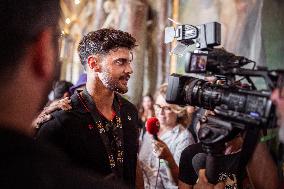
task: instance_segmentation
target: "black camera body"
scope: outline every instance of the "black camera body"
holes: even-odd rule
[[[217,78],[217,81],[209,81],[185,75],[173,74],[169,76],[166,97],[166,102],[174,104],[196,106],[213,111],[215,115],[207,115],[200,119],[201,125],[197,135],[202,144],[203,150],[207,153],[206,160],[206,175],[210,183],[216,184],[218,181],[218,168],[219,162],[217,157],[223,154],[226,143],[236,137],[241,131],[246,131],[244,142],[241,154],[238,174],[245,172],[245,167],[256,146],[258,136],[260,129],[276,128],[276,117],[275,108],[270,99],[272,91],[277,88],[283,89],[284,74],[284,70],[278,70],[270,71],[266,68],[259,68],[255,69],[255,62],[244,57],[238,56],[228,52],[222,48],[213,48],[220,44],[221,28],[220,24],[214,22],[210,24],[206,24],[195,27],[191,25],[184,25],[178,26],[176,30],[172,29],[166,29],[166,42],[170,42],[173,38],[177,38],[179,43],[173,52],[176,54],[184,54],[188,46],[196,43],[197,51],[188,53],[188,61],[185,65],[185,72],[190,73],[208,74]],[[259,89],[253,79],[255,77],[264,79],[266,85],[266,89]],[[253,68],[246,67],[253,62]]]
[[[226,51],[225,49],[221,48],[214,48],[212,49],[207,49],[207,51],[200,51],[197,53],[190,52],[187,54],[188,60],[185,65],[185,72],[188,73],[206,73],[210,72],[214,75],[218,74],[221,75],[226,75],[232,73],[234,67],[235,68],[239,68],[250,63],[254,63],[255,64],[256,63],[244,57],[235,55]]]
[[[243,129],[247,126],[258,126],[262,128],[271,128],[275,126],[274,113],[274,108],[270,99],[270,91],[257,91],[249,89],[243,89],[236,86],[214,84],[204,80],[183,75],[173,74],[169,77],[168,84],[168,88],[166,96],[166,101],[173,104],[197,106],[214,111],[215,113],[221,120],[229,122],[230,124],[234,123],[234,126]]]
[[[176,28],[174,35],[181,44],[191,45],[197,43],[198,52],[192,52],[188,53],[188,60],[185,66],[185,72],[190,73],[196,73],[209,74],[223,81],[222,84],[217,84],[196,78],[184,75],[172,74],[168,80],[168,87],[166,97],[166,101],[173,104],[197,106],[214,111],[216,115],[215,117],[228,123],[234,123],[234,126],[245,129],[245,127],[258,126],[262,128],[271,128],[276,126],[275,121],[274,108],[270,99],[271,91],[279,86],[283,86],[283,70],[270,71],[265,68],[261,68],[255,69],[255,62],[241,56],[237,56],[229,52],[222,48],[213,48],[220,44],[221,27],[219,23],[215,22],[212,23],[200,25],[195,27],[191,25],[181,25]],[[266,90],[257,90],[257,86],[252,80],[256,77],[263,78],[266,84]],[[253,62],[253,68],[244,68],[244,66],[251,64]],[[166,28],[166,34],[170,34],[170,29]],[[209,35],[210,40],[206,41]],[[237,77],[244,77],[238,80]],[[247,81],[243,83],[240,81]]]

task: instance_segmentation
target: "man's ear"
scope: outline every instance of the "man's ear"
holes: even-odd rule
[[[55,69],[55,63],[58,51],[58,49],[55,49],[55,46],[53,36],[54,36],[53,32],[55,32],[50,28],[46,28],[48,29],[43,30],[38,36],[36,41],[32,46],[31,52],[34,52],[32,57],[32,66],[34,71],[37,76],[45,79],[49,80],[53,77]]]
[[[88,68],[96,72],[100,71],[100,67],[99,60],[100,60],[98,56],[94,55],[90,55],[87,60],[87,64]]]

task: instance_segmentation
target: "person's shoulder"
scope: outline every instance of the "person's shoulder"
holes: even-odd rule
[[[78,102],[78,99],[74,98],[71,97],[71,103],[72,109],[67,111],[65,110],[57,110],[52,113],[51,114],[51,119],[43,124],[39,130],[39,133],[41,133],[46,130],[51,131],[57,131],[64,127],[71,127],[72,125],[74,126],[82,124],[82,122],[88,121],[88,113],[82,108]]]
[[[52,117],[55,119],[56,119],[61,122],[64,122],[69,120],[73,120],[80,119],[86,115],[87,115],[88,112],[84,108],[80,102],[80,101],[77,95],[75,94],[74,93],[71,97],[71,105],[72,109],[65,111],[67,110],[58,110],[52,113]]]
[[[81,114],[87,113],[88,111],[85,106],[84,106],[82,101],[81,100],[83,99],[79,98],[79,95],[81,94],[75,93],[70,97],[71,101],[72,111],[70,112]]]
[[[51,114],[52,118],[50,120],[43,124],[44,127],[44,125],[48,125],[59,124],[57,125],[65,124],[67,122],[74,122],[76,120],[80,120],[80,117],[82,117],[78,115],[76,111],[72,110],[64,111],[66,110],[58,110],[56,111]]]

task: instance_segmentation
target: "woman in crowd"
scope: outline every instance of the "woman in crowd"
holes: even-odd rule
[[[140,133],[139,137],[140,143],[143,139],[144,135],[146,131],[145,124],[148,118],[153,117],[155,116],[154,109],[154,102],[153,98],[150,94],[146,94],[148,95],[143,96],[141,104],[139,108],[139,129],[139,133]]]
[[[185,127],[188,123],[188,115],[185,108],[179,107],[179,106],[166,103],[165,98],[167,85],[163,85],[160,89],[157,94],[154,106],[155,113],[160,123],[160,129],[158,133],[158,140],[154,140],[152,136],[146,133],[142,142],[141,149],[139,154],[139,158],[141,165],[143,173],[144,181],[145,188],[155,188],[159,189],[164,188],[177,188],[179,170],[178,166],[181,153],[187,146],[193,143],[193,138]]]

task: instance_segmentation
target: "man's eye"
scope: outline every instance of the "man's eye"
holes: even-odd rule
[[[125,65],[129,63],[129,64],[132,62],[127,59],[117,59],[119,60],[115,60],[115,64],[120,65]]]
[[[118,65],[122,65],[125,64],[126,61],[121,60],[117,60],[114,62]]]

